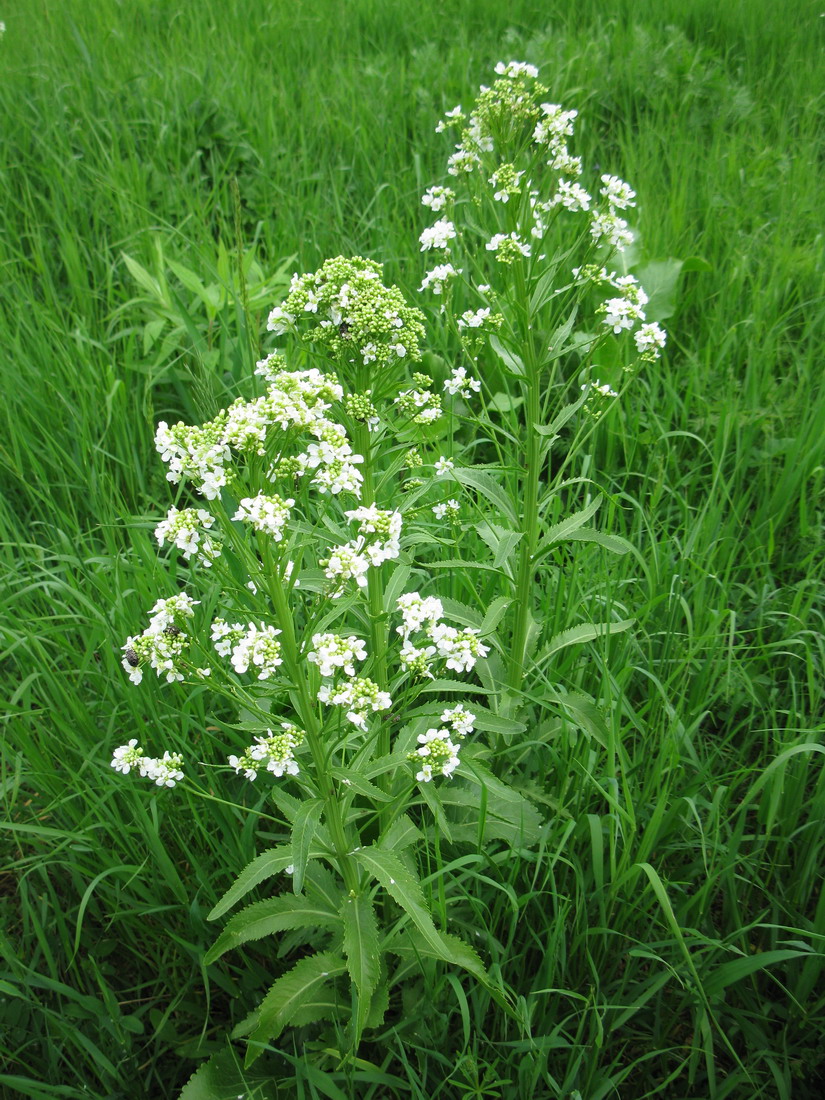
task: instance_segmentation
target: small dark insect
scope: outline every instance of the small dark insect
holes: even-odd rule
[[[163,633],[166,635],[175,637],[180,635],[181,633],[180,629],[174,625],[169,625],[164,629]]]
[[[135,667],[139,666],[139,659],[135,651],[130,648],[125,651],[125,656],[126,660],[130,666]]]
[[[350,331],[350,325],[346,322],[342,322],[339,326],[339,333],[342,338],[348,338]]]

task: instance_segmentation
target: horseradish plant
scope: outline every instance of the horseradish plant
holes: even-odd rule
[[[240,397],[201,426],[159,424],[155,444],[181,497],[155,529],[158,544],[174,548],[188,564],[188,589],[158,599],[143,632],[126,640],[123,665],[134,684],[151,672],[167,681],[208,685],[238,719],[227,728],[226,771],[266,785],[285,823],[283,842],[262,853],[244,870],[210,915],[217,920],[267,879],[271,893],[232,916],[206,958],[211,963],[232,947],[286,931],[308,945],[234,1034],[247,1039],[247,1065],[288,1026],[330,1017],[349,1020],[351,1046],[383,1020],[393,987],[428,958],[465,968],[509,1011],[508,995],[464,938],[446,930],[443,894],[435,921],[420,872],[439,880],[441,843],[530,845],[539,835],[540,817],[502,778],[494,749],[519,733],[536,648],[547,643],[535,613],[540,563],[566,539],[601,541],[609,550],[624,548],[586,524],[597,508],[592,502],[549,525],[564,486],[583,483],[570,468],[593,423],[640,363],[659,355],[665,333],[644,317],[645,293],[632,275],[615,273],[611,259],[633,239],[626,219],[636,196],[627,184],[608,174],[590,184],[580,159],[567,149],[575,114],[549,102],[533,66],[513,62],[496,66],[496,79],[466,114],[456,106],[437,127],[459,131],[444,183],[429,188],[421,200],[436,220],[420,233],[420,251],[433,261],[419,290],[437,305],[433,321],[451,362],[424,350],[426,317],[383,279],[382,265],[359,257],[329,259],[314,273],[294,276],[287,298],[272,310],[267,325],[279,346],[256,365],[257,395]],[[195,762],[167,749],[152,757],[135,738],[115,750],[111,766],[169,788],[186,779]],[[556,648],[630,623],[591,624],[555,642]],[[482,557],[462,560],[462,539],[469,534]],[[595,377],[594,362],[619,364],[610,378]]]

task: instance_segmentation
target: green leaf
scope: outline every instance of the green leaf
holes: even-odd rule
[[[355,851],[355,858],[381,885],[407,914],[437,955],[443,950],[438,932],[432,920],[419,882],[394,853],[370,844]]]
[[[557,702],[568,712],[576,726],[589,736],[592,736],[601,747],[607,748],[609,733],[604,717],[596,704],[585,696],[576,692],[567,692],[557,697]]]
[[[335,910],[330,910],[323,902],[289,894],[260,901],[245,908],[231,919],[217,940],[204,957],[204,963],[208,965],[220,958],[225,952],[246,943],[287,929],[333,927],[339,923],[339,916]]]
[[[671,316],[675,311],[677,285],[683,265],[682,261],[674,258],[670,258],[664,261],[654,261],[636,270],[636,276],[650,299],[644,308],[645,315],[648,321],[661,321]]]
[[[542,663],[563,649],[571,645],[590,642],[605,636],[625,631],[635,624],[636,619],[627,619],[614,622],[607,622],[595,624],[582,624],[570,628],[554,636],[541,651],[536,661]]]
[[[392,796],[383,791],[354,769],[338,767],[331,768],[331,774],[337,779],[343,781],[348,786],[369,798],[373,801],[382,802],[392,801]]]
[[[422,832],[413,822],[407,814],[403,815],[394,821],[378,841],[378,846],[395,851],[400,851],[418,842],[423,836]]]
[[[222,916],[255,886],[281,872],[293,862],[293,858],[291,845],[283,844],[268,850],[257,857],[243,870],[234,883],[218,902],[208,915],[207,920],[215,920]]]
[[[758,971],[778,963],[800,958],[810,958],[812,953],[810,950],[778,949],[738,958],[717,967],[704,982],[705,992],[709,997],[724,990],[728,987]]]
[[[295,894],[299,894],[303,888],[303,881],[311,844],[320,822],[324,807],[323,799],[307,799],[300,807],[296,814],[292,830],[293,874],[293,889]]]
[[[453,478],[461,484],[474,489],[489,501],[497,511],[499,515],[508,521],[510,526],[516,526],[517,518],[509,498],[489,472],[469,467],[456,467],[452,472]]]
[[[372,995],[378,984],[380,973],[380,959],[378,929],[373,902],[365,892],[354,897],[345,898],[339,913],[344,925],[343,948],[351,979],[357,991],[358,1002],[355,1023],[355,1043],[357,1044],[369,1017]]]
[[[583,528],[567,535],[567,541],[578,541],[594,543],[613,553],[621,555],[634,551],[633,545],[625,539],[619,536],[604,533],[593,528]]]
[[[562,541],[584,525],[597,511],[601,503],[601,497],[596,497],[591,502],[578,512],[574,513],[558,523],[548,528],[539,546],[539,553],[543,553],[549,547]]]
[[[578,305],[575,305],[572,310],[566,321],[554,331],[549,341],[547,350],[549,354],[546,362],[552,362],[560,357],[569,350],[568,341],[574,325],[578,312]]]
[[[509,394],[502,392],[498,392],[489,399],[486,404],[486,409],[504,413],[516,410],[523,404],[524,400],[522,396]]]
[[[235,1100],[239,1096],[253,1096],[258,1100],[277,1100],[278,1090],[272,1074],[271,1067],[260,1072],[244,1072],[239,1055],[228,1043],[226,1048],[215,1053],[197,1069],[179,1094],[179,1100]]]
[[[520,378],[525,377],[526,371],[523,362],[519,356],[505,347],[497,335],[490,336],[490,345],[495,353],[505,366],[510,374]]]
[[[275,1039],[292,1020],[296,1013],[331,980],[346,973],[347,967],[345,961],[339,956],[331,952],[322,952],[301,959],[296,965],[273,984],[254,1015],[255,1025],[250,1037],[244,1066],[249,1067],[263,1052],[263,1045]],[[240,1026],[245,1032],[247,1020]],[[240,1033],[238,1029],[232,1034]]]

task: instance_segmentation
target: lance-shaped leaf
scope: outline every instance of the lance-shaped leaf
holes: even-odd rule
[[[593,624],[587,623],[572,627],[554,636],[542,650],[536,662],[542,663],[561,650],[571,645],[593,641],[605,636],[625,631],[635,624],[635,618],[613,622],[608,622]]]
[[[293,872],[293,889],[295,894],[299,894],[302,890],[304,877],[311,844],[319,825],[324,806],[323,801],[318,798],[304,801],[295,815],[292,834]]]
[[[357,991],[358,1004],[355,1022],[355,1039],[357,1043],[369,1017],[372,994],[376,989],[380,975],[380,958],[377,921],[372,901],[367,894],[363,893],[353,897],[347,897],[341,906],[340,915],[344,925],[343,948],[352,981]]]
[[[436,954],[443,951],[442,941],[430,915],[424,895],[419,882],[394,853],[375,846],[366,846],[355,851],[355,856],[358,861],[384,888],[407,914]]]
[[[323,901],[290,894],[253,903],[234,916],[205,956],[204,961],[208,966],[226,952],[243,944],[287,929],[327,927],[334,926],[341,922],[336,910],[330,910]]]
[[[296,965],[273,984],[254,1015],[254,1029],[249,1037],[249,1045],[244,1066],[250,1066],[263,1051],[263,1045],[276,1038],[304,1006],[317,997],[322,989],[329,981],[346,973],[347,967],[343,959],[331,952],[323,952],[301,959]],[[246,1030],[245,1023],[235,1030],[234,1036]]]
[[[267,850],[257,857],[244,869],[230,888],[217,903],[208,915],[209,920],[217,919],[229,910],[244,896],[256,886],[267,879],[281,872],[294,861],[291,845],[283,844]]]

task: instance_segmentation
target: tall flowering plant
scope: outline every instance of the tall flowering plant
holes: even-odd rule
[[[450,111],[438,129],[458,127],[460,140],[447,165],[454,186],[431,186],[421,200],[438,218],[420,234],[420,250],[438,259],[419,287],[440,305],[434,323],[444,325],[457,353],[451,366],[424,353],[425,316],[384,280],[381,265],[361,257],[329,259],[314,273],[298,275],[267,321],[277,345],[255,368],[256,392],[239,398],[203,425],[159,424],[155,443],[181,498],[156,527],[158,545],[180,555],[189,569],[186,588],[157,599],[145,629],[123,644],[123,668],[136,685],[146,676],[208,686],[236,719],[223,758],[233,782],[266,783],[285,824],[283,841],[254,859],[209,915],[217,920],[266,880],[279,888],[232,916],[205,959],[211,963],[231,948],[287,930],[310,946],[234,1033],[247,1039],[247,1065],[290,1024],[347,1015],[353,1044],[384,1017],[393,987],[411,961],[430,958],[463,967],[509,1012],[507,995],[463,937],[446,929],[443,904],[435,920],[422,875],[431,832],[449,842],[533,844],[542,821],[530,803],[495,774],[485,736],[516,732],[525,679],[541,630],[533,615],[538,564],[563,539],[600,541],[591,504],[539,533],[541,517],[581,436],[617,391],[591,374],[605,341],[633,337],[621,378],[660,350],[665,334],[644,317],[645,293],[632,276],[614,272],[608,257],[631,239],[623,214],[635,201],[628,184],[603,175],[596,199],[580,183],[585,169],[567,148],[575,114],[549,103],[531,65],[503,63],[470,112]],[[455,542],[472,526],[494,560],[474,563],[495,579],[475,607],[455,599],[442,567],[456,568]],[[111,766],[168,788],[187,780],[194,762],[166,749],[153,757],[134,739],[115,749]],[[478,441],[503,456],[505,436],[515,459],[470,465],[465,458]],[[578,433],[554,472],[549,463],[562,428],[572,422]],[[560,644],[599,636],[595,625]],[[575,323],[588,308],[592,324]]]

